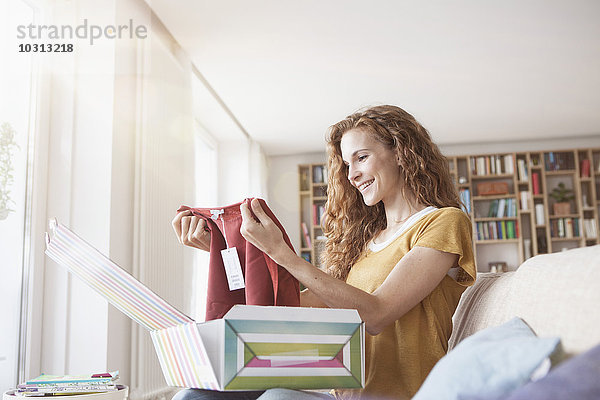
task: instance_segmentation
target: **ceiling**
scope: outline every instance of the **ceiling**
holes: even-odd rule
[[[340,0],[147,0],[155,13],[188,54],[197,68],[246,131],[270,155],[323,151],[326,128],[361,107],[385,103],[398,105],[410,112],[428,129],[439,144],[449,144],[596,135],[600,134],[600,0],[513,0],[493,1],[471,0],[448,1]]]

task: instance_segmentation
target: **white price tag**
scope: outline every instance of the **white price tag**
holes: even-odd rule
[[[244,278],[236,247],[228,248],[221,251],[222,256],[227,278],[230,291],[241,289],[245,287]]]

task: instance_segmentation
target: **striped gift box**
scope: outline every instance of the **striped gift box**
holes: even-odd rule
[[[56,262],[66,267],[116,307],[149,331],[167,384],[173,386],[219,390],[259,390],[278,387],[302,389],[357,388],[364,387],[364,325],[356,310],[235,305],[222,319],[198,324],[173,307],[101,253],[56,220],[51,220],[47,243],[46,254]]]

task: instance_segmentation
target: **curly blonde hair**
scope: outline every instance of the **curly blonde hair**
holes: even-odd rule
[[[355,113],[330,127],[328,131],[327,146],[329,175],[325,213],[322,221],[323,231],[327,238],[323,260],[330,274],[339,279],[345,280],[352,266],[366,249],[368,242],[386,227],[386,217],[383,202],[370,206],[365,205],[360,193],[347,178],[348,170],[342,158],[340,145],[342,137],[347,131],[357,128],[370,135],[389,149],[399,153],[403,181],[402,193],[407,199],[407,191],[418,203],[439,207],[460,207],[459,196],[450,176],[448,162],[430,136],[427,130],[411,115],[399,107],[388,105],[382,105],[369,108]]]

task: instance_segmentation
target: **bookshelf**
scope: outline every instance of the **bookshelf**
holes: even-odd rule
[[[488,272],[488,264],[506,263],[509,269],[514,269],[526,259],[532,256],[560,251],[571,248],[594,245],[599,243],[600,185],[600,148],[542,151],[509,152],[494,154],[479,154],[447,157],[451,175],[473,224],[473,236],[474,250],[479,272]],[[301,255],[315,265],[320,266],[320,255],[324,248],[325,239],[319,222],[320,210],[324,209],[327,193],[327,173],[325,164],[303,164],[298,166],[299,175]],[[561,182],[573,193],[573,199],[568,202],[570,209],[567,213],[557,214],[554,209],[555,200],[549,195]],[[301,225],[306,225],[306,234]],[[308,246],[305,237],[311,242]]]
[[[475,255],[479,271],[488,271],[488,265],[503,261],[514,269],[526,259],[534,255],[556,252],[571,248],[599,244],[598,235],[600,204],[600,149],[570,149],[564,150],[521,152],[457,156],[448,157],[450,171],[465,207],[465,211],[470,215],[473,225],[473,239]],[[555,209],[557,201],[550,194],[561,182],[572,194],[573,198],[568,201],[567,212]]]
[[[321,255],[325,246],[325,239],[320,222],[321,216],[323,215],[327,198],[327,169],[325,164],[303,164],[298,166],[299,181],[300,227],[301,247],[299,252],[301,256],[318,267],[321,267]]]

